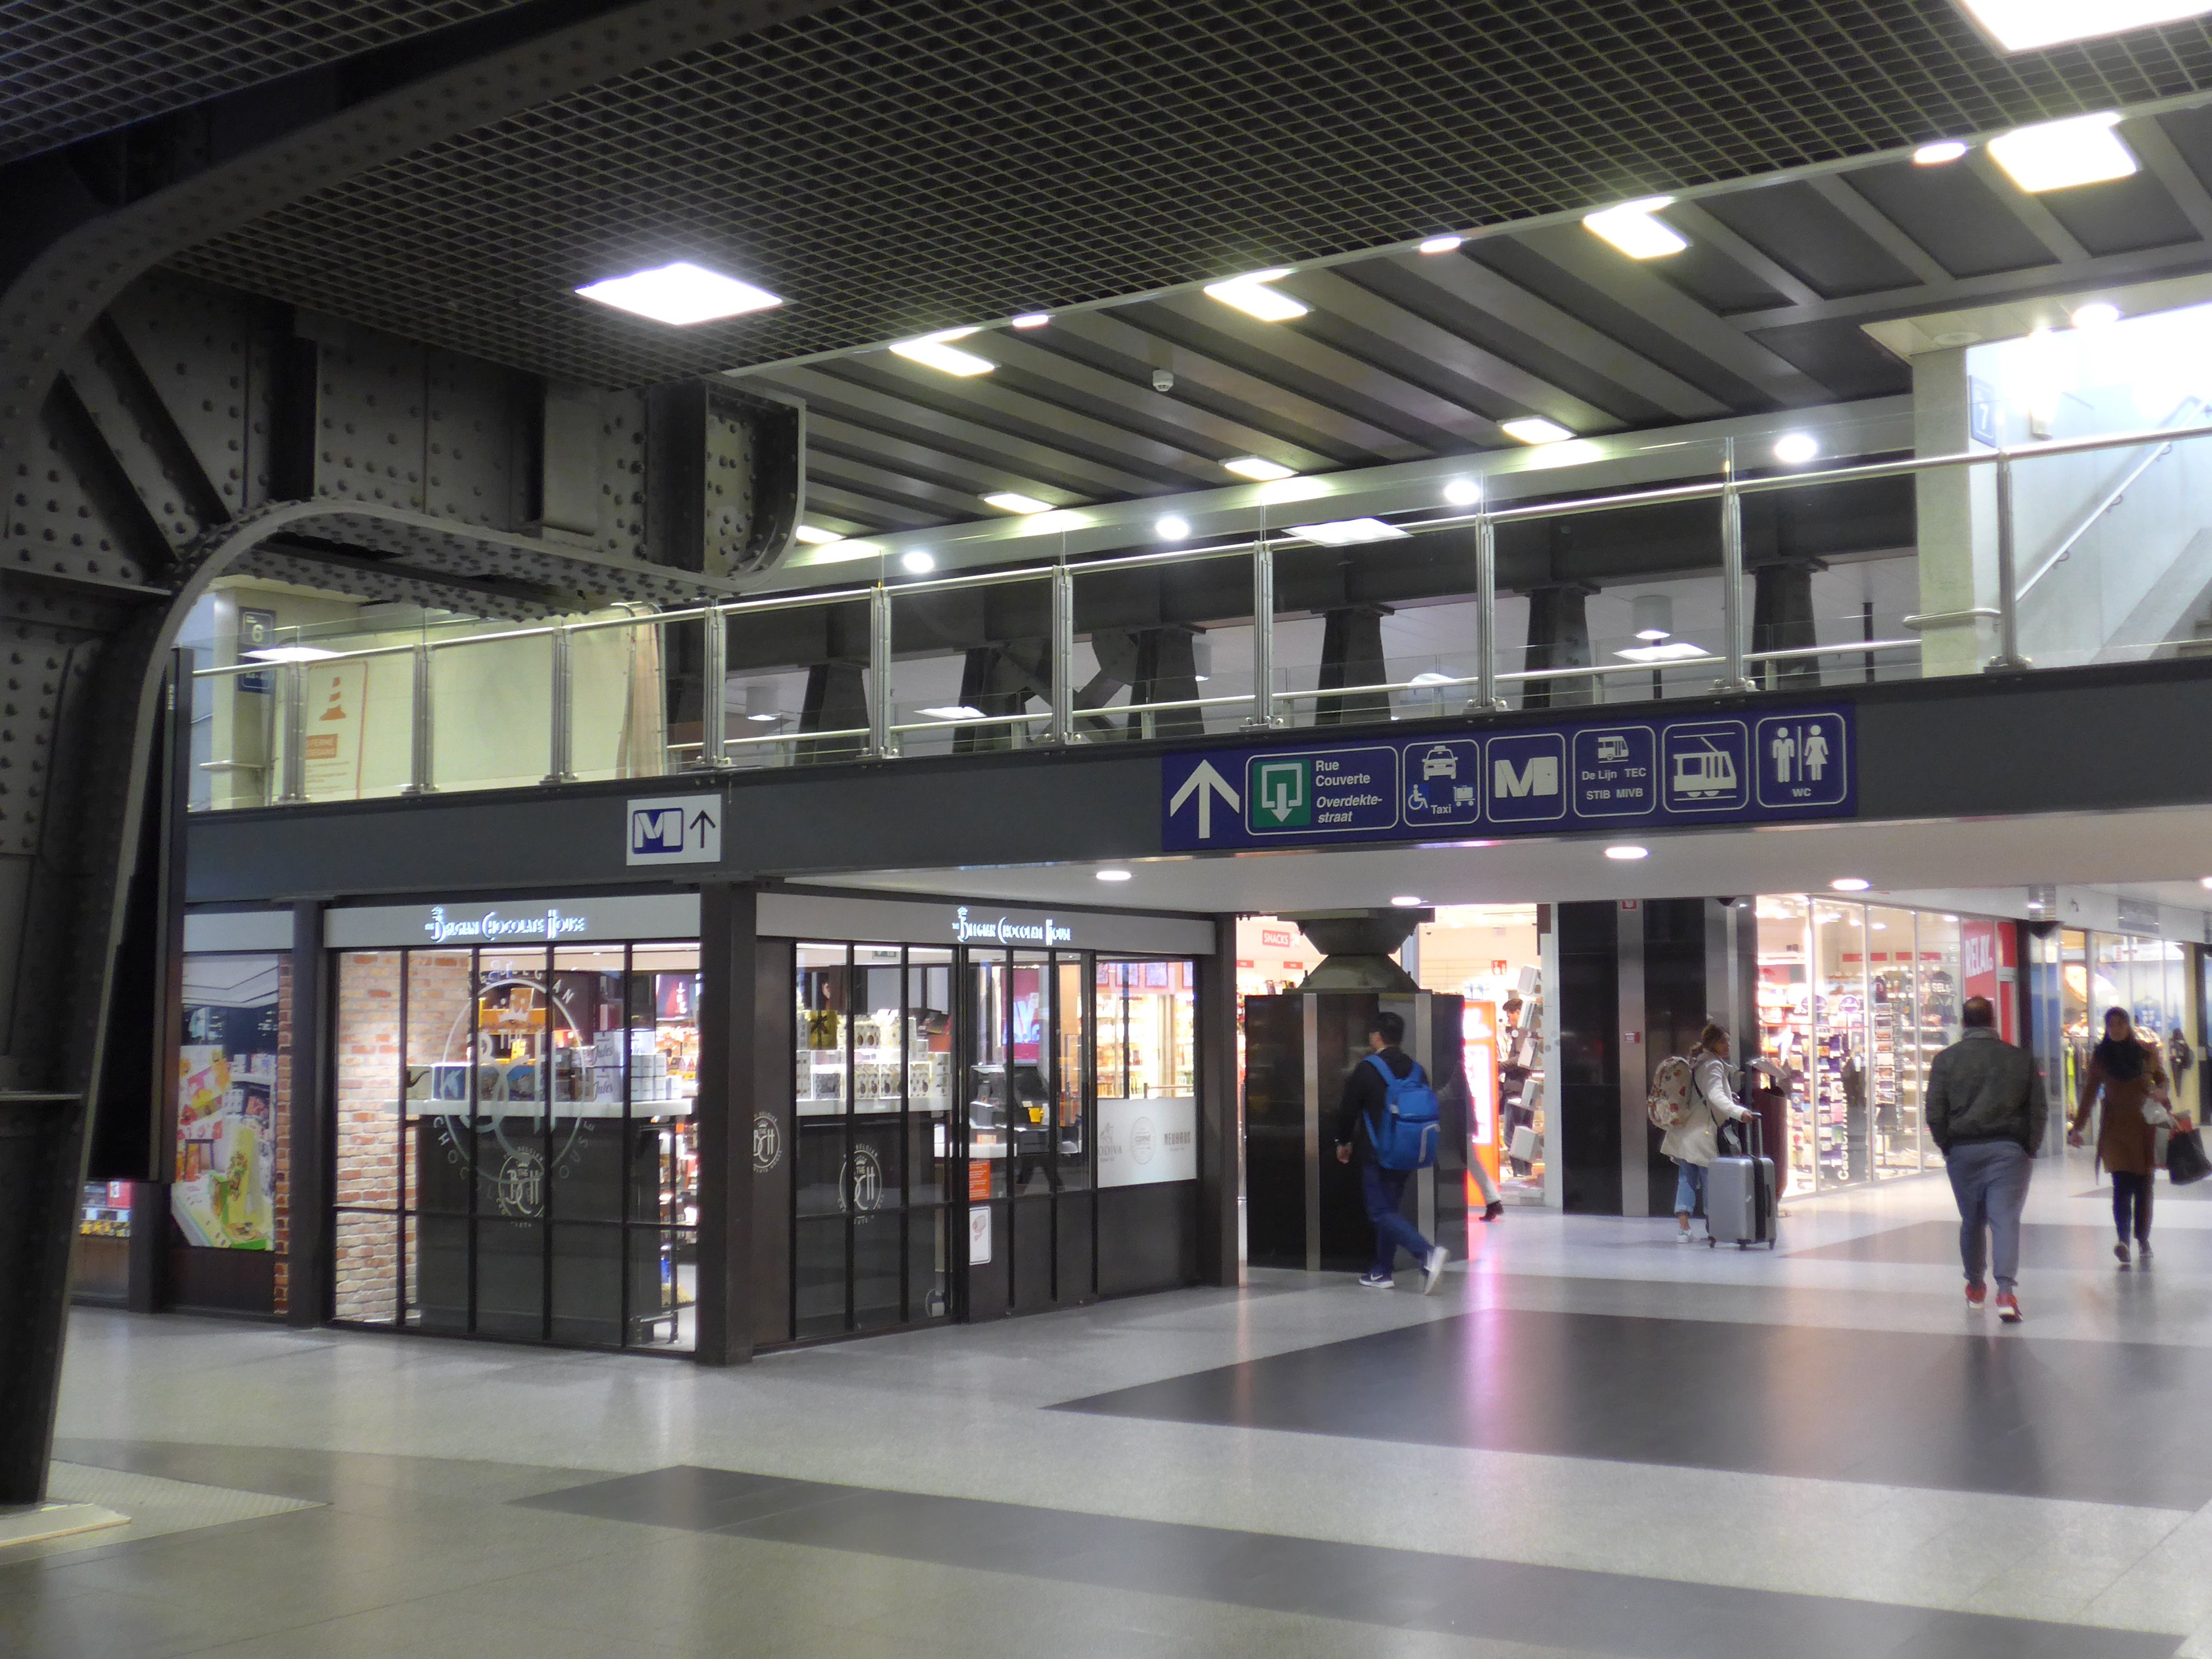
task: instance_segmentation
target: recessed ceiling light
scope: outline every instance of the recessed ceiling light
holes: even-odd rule
[[[1127,882],[1132,878],[1132,872],[1126,869],[1110,868],[1099,870],[1095,872],[1096,878],[1099,881],[1113,883]]]
[[[1031,329],[1045,325],[1051,321],[1051,313],[1040,312],[1017,315],[1011,319],[1012,325],[1018,329]]]
[[[1249,479],[1260,482],[1268,482],[1290,478],[1297,476],[1294,470],[1275,462],[1255,456],[1244,456],[1228,459],[1222,464],[1225,470]]]
[[[985,495],[981,499],[988,505],[1010,514],[1031,514],[1045,513],[1051,510],[1051,503],[1017,492],[1003,491]]]
[[[1832,890],[1843,892],[1857,892],[1868,890],[1871,885],[1870,881],[1865,878],[1853,877],[1837,878],[1829,884]]]
[[[1407,537],[1408,532],[1373,517],[1291,526],[1287,533],[1322,545],[1339,546]]]
[[[2212,890],[2212,877],[2200,878],[2200,885]],[[2036,908],[2041,908],[2039,902]]]
[[[249,659],[277,664],[301,663],[331,659],[342,654],[336,651],[302,643],[291,643],[264,647],[246,651],[240,654]]]
[[[1449,504],[1458,506],[1468,506],[1479,504],[1483,499],[1483,488],[1478,481],[1456,477],[1447,483],[1443,492],[1443,500]]]
[[[1156,520],[1153,528],[1156,535],[1161,538],[1170,540],[1180,540],[1189,537],[1191,527],[1187,520],[1179,515],[1169,514]]]
[[[1685,250],[1688,245],[1686,240],[1652,215],[1672,204],[1674,198],[1662,196],[1644,198],[1587,215],[1583,221],[1584,227],[1632,258],[1643,259],[1669,256]]]
[[[1425,902],[1419,896],[1402,895],[1393,896],[1390,900],[1391,905],[1396,908],[1419,908]]]
[[[1772,453],[1777,460],[1787,465],[1800,465],[1810,462],[1820,454],[1819,441],[1809,433],[1794,432],[1784,434],[1775,442]]]
[[[845,539],[841,532],[801,524],[793,532],[794,539],[809,545],[828,545]]]
[[[926,574],[936,568],[933,555],[927,550],[915,549],[907,551],[901,556],[900,562],[902,568],[911,574]]]
[[[953,376],[968,377],[991,372],[997,366],[988,360],[958,349],[950,343],[970,337],[978,331],[971,327],[941,331],[927,337],[892,343],[890,348],[893,355]]]
[[[1286,268],[1254,272],[1206,286],[1203,291],[1207,296],[1262,321],[1275,322],[1288,320],[1308,314],[1308,307],[1268,285],[1291,272]]]
[[[2070,313],[2069,321],[2075,328],[2087,330],[2108,326],[2120,319],[2121,312],[2116,305],[2105,301],[2092,301],[2077,307]]]
[[[983,711],[964,704],[954,704],[922,708],[919,712],[930,719],[944,720],[959,720],[984,719]]]
[[[1641,846],[1632,845],[1617,845],[1606,848],[1603,852],[1608,860],[1619,861],[1632,861],[1640,860],[1649,856],[1649,848]]]
[[[1511,419],[1500,422],[1500,430],[1511,438],[1528,445],[1544,445],[1568,440],[1576,435],[1569,429],[1543,417],[1528,416]]]
[[[2212,5],[2172,0],[2101,0],[2094,6],[2080,3],[2080,0],[1963,0],[1965,9],[2007,52],[2017,52],[2097,38],[2212,12]]]
[[[679,262],[595,283],[574,290],[580,296],[671,325],[690,325],[780,306],[782,299],[762,288],[687,262]]]
[[[1424,254],[1434,255],[1452,252],[1463,246],[1464,239],[1457,235],[1447,234],[1428,238],[1419,244],[1419,252]]]
[[[1622,648],[1613,654],[1628,661],[1647,664],[1656,664],[1710,655],[1705,648],[1689,641],[1668,639],[1662,641],[1644,646]]]
[[[1960,141],[1941,141],[1922,145],[1914,150],[1911,158],[1916,165],[1928,167],[1945,165],[1963,158],[1968,152],[1968,145]]]
[[[2021,128],[1989,142],[1990,154],[2021,191],[2038,193],[2127,177],[2137,171],[2137,161],[2113,130],[2119,118],[2112,112],[2105,112]]]

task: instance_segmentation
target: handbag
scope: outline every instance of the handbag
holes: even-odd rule
[[[2201,1130],[2192,1128],[2185,1133],[2174,1133],[2169,1139],[2166,1153],[2166,1166],[2172,1185],[2181,1186],[2191,1184],[2212,1174],[2212,1158],[2209,1158],[2203,1144]]]

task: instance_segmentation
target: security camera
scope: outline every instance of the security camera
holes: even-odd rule
[[[1175,376],[1171,371],[1164,368],[1157,368],[1151,373],[1151,384],[1156,392],[1164,393],[1172,391],[1175,385]]]

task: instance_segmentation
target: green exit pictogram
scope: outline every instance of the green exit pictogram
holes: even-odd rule
[[[1248,801],[1251,823],[1255,827],[1271,829],[1307,825],[1311,822],[1311,762],[1304,758],[1264,762],[1257,765]]]

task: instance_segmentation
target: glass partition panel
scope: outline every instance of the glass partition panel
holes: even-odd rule
[[[1006,958],[971,954],[969,963],[968,1008],[970,1049],[968,1080],[968,1155],[969,1161],[969,1199],[1000,1198],[1007,1194],[1007,1160],[1013,1121],[1024,1081],[1039,1079],[1036,1064],[1029,1064],[1030,1079],[1024,1079],[1020,1066],[1011,1060],[1008,1045],[1010,973]]]
[[[699,1047],[699,953],[696,943],[638,943],[629,951],[626,1021],[621,1029],[603,1033],[594,1047],[600,1085],[624,1091],[624,1139],[628,1152],[622,1205],[629,1228],[624,1245],[623,1316],[626,1342],[688,1350],[695,1336],[697,1267],[695,1231],[700,1216],[696,1104]]]
[[[2061,1025],[2063,1033],[2063,1068],[2058,1076],[2069,1114],[2079,1092],[2089,1052],[2097,1040],[2092,1008],[2094,999],[2089,934],[2081,930],[2064,929],[2059,933],[2059,994]]]
[[[1056,1105],[1052,1150],[1063,1188],[1079,1190],[1091,1185],[1088,1141],[1091,1008],[1090,990],[1080,959],[1061,957],[1054,961],[1056,1048],[1053,1080]]]
[[[1923,1064],[1960,1037],[1963,974],[1960,918],[1954,915],[1923,912],[1917,918],[1919,1032]]]
[[[1903,909],[1872,908],[1867,913],[1873,1108],[1874,1173],[1883,1177],[1917,1172],[1923,1166],[1922,1127],[1925,1066],[1911,1016],[1917,993],[1914,915]]]
[[[946,1166],[952,1156],[953,1053],[953,952],[948,949],[910,948],[907,953],[906,1062],[911,1202],[946,1203],[952,1197],[946,1189]]]
[[[1870,1045],[1864,969],[1865,910],[1860,906],[1815,902],[1812,907],[1814,947],[1817,963],[1813,1078],[1820,1186],[1853,1184],[1871,1178],[1870,1110],[1869,1098]]]
[[[1774,1151],[1778,1166],[1786,1167],[1785,1188],[1801,1191],[1814,1190],[1816,1162],[1814,1108],[1814,1010],[1808,956],[1808,904],[1798,896],[1762,896],[1757,900],[1758,943],[1757,998],[1761,1050],[1776,1069],[1778,1087],[1785,1092],[1788,1103],[1789,1146]]]

